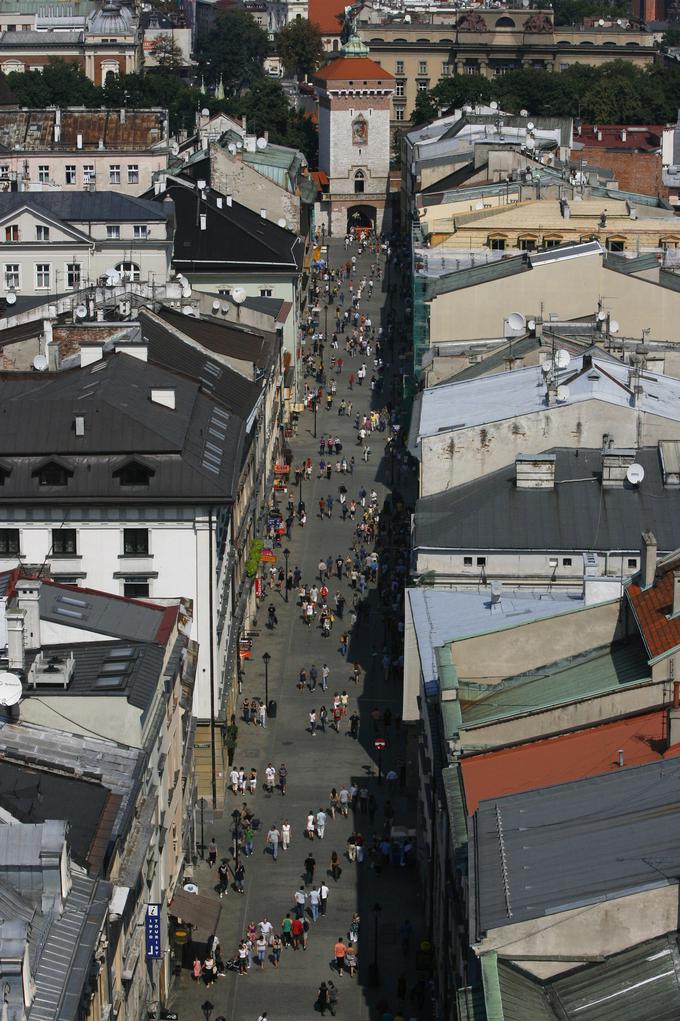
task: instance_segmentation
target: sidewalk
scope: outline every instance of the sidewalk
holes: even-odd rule
[[[344,856],[348,836],[357,825],[369,846],[373,832],[383,832],[385,799],[391,797],[397,825],[415,826],[415,808],[400,791],[378,784],[371,709],[389,707],[396,718],[401,712],[401,680],[385,681],[382,668],[384,620],[375,586],[370,587],[368,620],[354,629],[346,662],[340,653],[338,637],[349,624],[352,591],[345,577],[329,581],[330,599],[340,587],[347,601],[344,621],[337,621],[329,639],[301,622],[294,591],[288,603],[275,591],[262,602],[252,660],[246,664],[243,697],[264,697],[264,653],[269,652],[269,697],[277,702],[278,712],[264,730],[240,721],[235,765],[258,770],[258,792],[246,800],[260,821],[253,857],[246,858],[245,894],[241,897],[232,889],[224,899],[219,934],[224,960],[231,959],[248,923],[268,917],[280,933],[280,923],[293,904],[293,894],[303,881],[303,862],[311,848],[316,860],[316,882],[326,875],[333,849],[343,858],[340,882],[327,878],[331,890],[327,915],[311,926],[308,951],[284,950],[279,971],[268,963],[261,974],[255,964],[246,978],[230,972],[208,990],[185,970],[176,984],[172,1004],[184,1021],[199,1021],[204,1000],[214,1003],[213,1019],[253,1021],[266,1009],[269,1021],[298,1021],[316,1016],[314,1006],[320,981],[334,980],[339,990],[338,1016],[359,1020],[372,1018],[371,1007],[383,999],[396,1011],[398,977],[403,973],[409,990],[416,980],[411,949],[406,969],[398,931],[407,917],[414,926],[413,948],[423,935],[416,869],[391,865],[378,874],[367,862],[352,865]],[[391,466],[381,462],[387,433],[370,434],[371,461],[364,463],[353,426],[355,413],[369,410],[372,395],[368,385],[348,390],[348,376],[362,364],[359,357],[348,358],[341,345],[339,353],[345,360],[333,408],[317,411],[317,437],[331,432],[341,438],[344,457],[356,456],[355,474],[318,480],[319,445],[312,435],[313,415],[305,412],[292,444],[294,465],[310,456],[315,466],[312,479],[301,486],[309,521],[304,529],[295,523],[289,542],[291,570],[298,566],[307,583],[316,576],[319,559],[347,552],[356,524],[341,520],[337,485],[347,485],[349,500],[363,486],[368,492],[375,487],[382,505]],[[354,782],[374,792],[379,806],[372,826],[367,815],[328,820],[324,841],[307,842],[303,834],[307,813],[327,807],[331,788]],[[308,711],[332,704],[333,692],[346,689],[350,696],[350,713],[357,707],[361,718],[359,740],[352,740],[344,720],[337,735],[333,730],[311,736],[308,729]],[[360,911],[359,977],[339,976],[329,967],[337,938],[346,938],[353,911]],[[231,813],[245,799],[228,794],[222,818],[205,828],[206,845],[214,834],[220,857],[231,859]],[[292,840],[289,852],[280,851],[277,863],[263,851],[267,829],[285,818],[292,824]],[[383,772],[399,767],[405,754],[401,730],[380,724],[379,732],[387,744],[382,756]],[[329,690],[299,693],[296,684],[300,668],[315,664],[320,675],[324,662],[330,667]],[[284,761],[288,768],[288,795],[264,793],[264,770],[270,760],[276,768]],[[217,874],[201,862],[195,869],[195,880],[202,894],[216,897]],[[377,933],[380,986],[368,988],[368,972],[374,953],[375,905],[380,904]],[[361,306],[378,324],[384,293],[377,282],[372,299]],[[331,520],[319,518],[319,499],[332,494],[336,500]],[[347,258],[342,242],[330,242],[332,268]],[[267,605],[272,601],[277,607],[278,625],[273,632],[265,626]],[[337,406],[343,397],[355,405],[352,418],[337,415]],[[361,664],[363,678],[357,688],[349,678],[352,662]],[[367,271],[375,256],[360,257],[358,277]],[[427,1017],[408,1001],[403,1009],[406,1016]],[[386,392],[376,397],[379,406],[392,396],[386,383]],[[324,363],[329,367],[331,351],[327,344]],[[329,312],[329,334],[335,317]]]

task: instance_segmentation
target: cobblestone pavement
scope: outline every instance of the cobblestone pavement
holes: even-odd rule
[[[278,971],[268,962],[261,972],[254,963],[246,977],[230,972],[208,989],[192,980],[186,968],[176,984],[172,1002],[183,1021],[200,1021],[202,1004],[207,999],[214,1004],[213,1019],[256,1021],[264,1009],[270,1021],[290,1021],[316,1017],[315,1004],[319,984],[332,978],[339,990],[338,1016],[359,1021],[377,1016],[383,1000],[396,1012],[399,991],[412,989],[416,980],[413,948],[424,934],[415,870],[393,864],[378,872],[367,863],[353,865],[345,858],[346,840],[356,824],[369,845],[373,832],[383,833],[385,798],[392,799],[396,824],[414,825],[415,808],[399,785],[378,784],[372,710],[390,708],[395,717],[400,714],[401,680],[383,677],[384,620],[374,585],[369,591],[369,617],[353,629],[347,661],[339,652],[339,636],[349,623],[352,592],[346,578],[329,582],[330,600],[340,587],[348,601],[344,621],[336,621],[331,637],[325,639],[318,628],[305,627],[293,592],[288,603],[277,592],[263,600],[250,662],[246,663],[243,697],[264,697],[264,652],[270,652],[269,697],[275,699],[279,710],[264,729],[240,722],[235,765],[259,770],[257,795],[246,798],[260,822],[252,857],[246,858],[245,893],[241,896],[232,888],[224,899],[219,934],[224,959],[231,959],[249,922],[269,917],[278,932],[284,915],[293,909],[293,894],[303,881],[303,861],[311,849],[316,861],[316,880],[326,876],[333,850],[343,857],[341,877],[337,883],[328,877],[330,892],[327,914],[311,925],[307,952],[284,950]],[[374,433],[368,438],[372,451],[369,463],[362,461],[353,414],[368,411],[372,396],[368,382],[349,391],[348,376],[361,365],[360,357],[349,358],[341,346],[339,353],[345,360],[333,408],[318,410],[317,433],[339,435],[345,457],[356,456],[354,475],[317,479],[319,447],[313,436],[313,414],[304,412],[292,444],[294,466],[309,456],[315,463],[312,479],[301,486],[309,520],[304,528],[294,523],[289,546],[291,568],[299,567],[305,582],[314,578],[320,558],[348,552],[355,525],[341,520],[337,485],[346,484],[350,500],[362,486],[369,492],[375,487],[382,504],[392,469],[384,453],[386,433]],[[327,807],[331,788],[353,783],[369,786],[379,805],[372,824],[367,813],[328,821],[324,838],[311,843],[303,836],[307,813]],[[359,740],[352,740],[345,720],[336,734],[332,729],[312,737],[308,729],[308,711],[332,704],[333,692],[346,689],[350,696],[350,713],[357,707],[361,718]],[[360,912],[359,975],[339,977],[330,967],[337,938],[346,937],[354,910]],[[223,816],[205,827],[205,842],[215,835],[219,858],[230,855],[231,813],[244,799],[227,794]],[[383,771],[407,767],[403,730],[380,723],[379,730],[387,745],[382,757]],[[274,859],[264,851],[266,830],[286,818],[292,826],[291,848]],[[316,665],[320,675],[324,662],[330,667],[329,691],[297,691],[298,670]],[[267,794],[262,786],[267,763],[288,767],[288,795]],[[386,279],[361,306],[376,324],[386,313]],[[201,862],[194,872],[201,893],[216,897],[217,875]],[[400,932],[407,917],[414,928],[411,950],[403,957]],[[330,261],[334,267],[347,258],[343,241],[331,241]],[[332,494],[336,500],[331,520],[319,516],[319,499]],[[409,995],[402,1007],[405,1018],[427,1016]],[[274,601],[279,623],[273,632],[265,628],[267,604]],[[369,973],[375,950],[376,918],[379,985],[369,985]],[[352,417],[338,416],[337,405],[343,397],[354,402]],[[349,678],[351,662],[360,662],[363,677],[357,687]],[[359,257],[357,279],[367,273],[375,255]],[[378,406],[392,396],[388,381],[385,393],[374,396]],[[397,464],[397,480],[402,489],[410,484]],[[383,354],[386,364],[393,360],[389,348]],[[333,307],[329,311],[329,334],[334,320]],[[386,381],[398,366],[388,365]],[[395,330],[395,345],[401,344],[400,331]],[[326,367],[332,352],[326,347]]]

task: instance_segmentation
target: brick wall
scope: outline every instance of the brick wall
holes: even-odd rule
[[[632,191],[648,195],[668,197],[669,189],[662,184],[662,163],[660,154],[610,150],[598,147],[586,147],[582,149],[572,151],[570,158],[574,161],[584,160],[588,165],[609,169],[613,172],[620,188],[626,191]]]

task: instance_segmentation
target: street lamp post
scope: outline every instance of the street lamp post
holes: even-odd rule
[[[304,473],[303,471],[300,471],[298,482],[299,491],[298,498],[298,510],[300,513],[302,506],[302,485]]]
[[[241,813],[236,809],[232,812],[233,828],[233,838],[234,854],[235,868],[238,868],[239,862],[239,826],[241,818]]]
[[[380,904],[376,902],[373,907],[374,919],[374,933],[373,962],[369,965],[368,978],[368,984],[373,987],[380,985],[380,976],[378,964],[378,938],[379,916],[382,909]]]
[[[288,575],[288,568],[290,552],[289,548],[284,548],[283,553],[284,558],[285,562],[285,601],[288,602],[289,600]]]
[[[314,415],[313,436],[316,440],[317,436],[317,411],[318,401],[316,395],[312,400],[312,404]]]
[[[265,652],[262,658],[264,663],[265,671],[265,705],[268,711],[269,702],[268,689],[268,670],[269,664],[271,657],[269,653]]]

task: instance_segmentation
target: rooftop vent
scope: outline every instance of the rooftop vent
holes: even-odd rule
[[[556,454],[540,454],[536,455],[524,454],[518,454],[515,459],[516,477],[516,485],[518,489],[553,489],[555,484]]]
[[[36,657],[30,667],[27,680],[29,688],[35,688],[39,686],[55,686],[67,688],[73,675],[75,664],[74,654],[47,654],[40,652]]]

